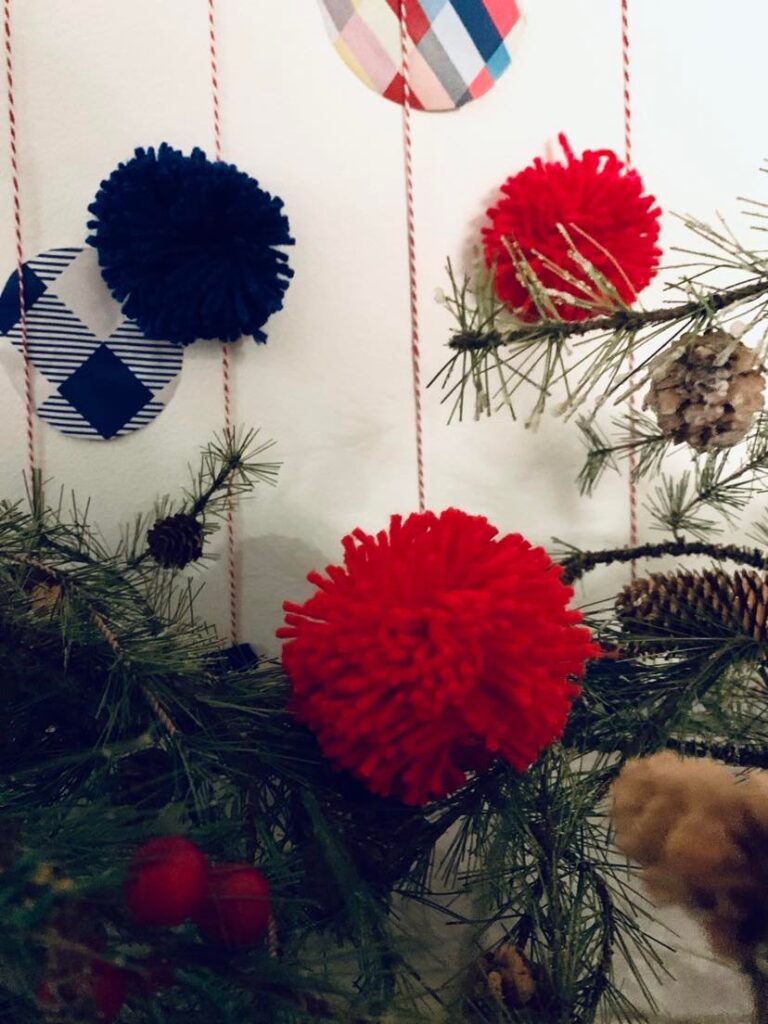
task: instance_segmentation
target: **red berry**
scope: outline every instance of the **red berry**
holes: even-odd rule
[[[181,837],[163,837],[148,841],[137,850],[130,867],[125,892],[127,906],[138,919],[147,925],[164,926],[175,926],[190,917],[203,895],[207,863],[205,857],[195,844]]]
[[[93,996],[100,1020],[110,1022],[117,1016],[125,1000],[128,983],[128,973],[104,961],[94,960],[91,969],[93,983]]]
[[[209,941],[230,947],[247,946],[268,932],[270,916],[269,883],[256,868],[242,864],[222,864],[209,866],[205,894],[194,915],[194,919],[203,934]]]

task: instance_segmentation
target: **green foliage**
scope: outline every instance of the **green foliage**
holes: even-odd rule
[[[763,650],[714,626],[705,636],[632,634],[609,605],[591,611],[591,624],[608,649],[623,653],[592,663],[563,741],[522,776],[499,763],[450,797],[421,810],[372,796],[362,785],[331,770],[308,733],[287,714],[288,686],[279,665],[267,660],[238,670],[229,665],[218,636],[196,616],[197,575],[162,569],[147,551],[146,534],[155,519],[179,509],[201,517],[208,535],[226,513],[228,497],[275,478],[276,464],[259,461],[266,448],[250,433],[224,436],[208,446],[180,501],[162,500],[109,547],[75,500],[47,505],[39,480],[31,488],[29,507],[0,502],[0,909],[0,1020],[41,1024],[36,990],[63,967],[80,973],[94,954],[131,974],[123,1024],[181,1024],[192,1017],[212,1023],[329,1021],[348,1024],[495,1021],[501,1012],[466,986],[472,963],[500,942],[510,943],[531,961],[536,990],[526,1005],[502,1008],[504,1021],[591,1024],[603,1009],[629,1021],[632,1011],[613,976],[613,960],[623,956],[641,984],[664,966],[664,951],[647,936],[649,912],[608,840],[604,809],[608,788],[623,760],[668,746],[757,755],[768,732],[763,693]],[[149,930],[127,915],[121,888],[132,853],[146,838],[165,832],[189,835],[215,860],[256,863],[273,887],[276,942],[235,953],[210,946],[192,926]],[[764,551],[678,542],[643,553],[701,553],[766,565]],[[447,936],[464,936],[464,955],[456,964],[412,920],[427,908]],[[582,553],[569,548],[558,556],[571,580],[603,563],[632,556],[627,552]],[[173,965],[174,982],[151,992],[146,981],[156,960]],[[728,491],[728,472],[692,477],[700,489]]]

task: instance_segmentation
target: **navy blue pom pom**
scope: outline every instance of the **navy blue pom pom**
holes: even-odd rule
[[[122,164],[103,182],[89,210],[95,216],[87,225],[94,231],[87,241],[97,249],[103,277],[114,297],[123,304],[124,313],[136,321],[147,336],[186,346],[199,338],[233,341],[250,334],[259,342],[267,340],[262,328],[272,314],[280,309],[293,272],[281,247],[293,244],[282,200],[264,191],[255,180],[232,165],[209,161],[199,148],[188,157],[164,143],[157,149],[137,149],[134,158]]]

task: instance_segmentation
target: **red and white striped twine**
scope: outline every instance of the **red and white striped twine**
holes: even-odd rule
[[[632,163],[632,120],[630,62],[631,53],[629,23],[629,0],[621,0],[621,41],[622,63],[624,141],[624,159],[629,167]],[[636,458],[634,449],[630,447],[628,460],[629,480],[629,542],[631,547],[636,547],[638,542],[638,496],[634,473],[636,466]],[[635,423],[636,399],[633,391],[629,398],[630,428],[630,440],[634,440],[637,435]],[[629,353],[629,369],[632,374],[635,369],[634,351]],[[631,564],[632,579],[636,578],[636,564],[633,560]]]
[[[8,131],[16,264],[20,318],[21,346],[24,368],[24,394],[26,429],[26,444],[27,464],[31,482],[37,468],[35,437],[34,400],[32,382],[32,369],[29,353],[29,337],[23,269],[24,257],[21,206],[21,194],[18,153],[17,122],[15,95],[13,38],[11,12],[11,0],[3,0],[3,24],[7,94]]]
[[[220,84],[218,60],[218,43],[216,23],[216,0],[208,0],[209,45],[214,143],[214,154],[217,161],[222,159],[221,104],[220,99]],[[227,504],[227,564],[229,595],[230,636],[233,644],[238,643],[239,627],[238,619],[239,605],[234,501],[230,493]],[[229,437],[233,432],[231,369],[230,351],[227,343],[222,343],[222,374],[225,431]]]
[[[407,237],[410,310],[411,356],[414,404],[418,508],[421,513],[426,508],[425,487],[421,369],[416,243],[412,132],[411,127],[411,100],[409,42],[406,0],[400,0],[399,15],[401,57],[401,70],[404,92],[402,111],[402,130],[406,200]]]

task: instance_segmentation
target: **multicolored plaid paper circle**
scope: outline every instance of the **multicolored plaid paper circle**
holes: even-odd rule
[[[26,262],[23,272],[30,361],[35,369],[34,391],[39,417],[67,435],[102,441],[129,434],[152,421],[162,410],[174,388],[182,366],[183,350],[171,343],[146,338],[134,322],[125,318],[103,282],[94,249],[72,248],[53,249]],[[0,338],[6,338],[12,345],[0,347],[0,358],[16,381],[22,381],[21,338],[18,274],[13,272],[0,296]]]
[[[412,107],[430,111],[452,111],[485,94],[510,65],[509,35],[521,19],[517,0],[406,0],[406,20],[409,45],[409,80]],[[321,0],[335,47],[342,58],[364,83],[386,98],[402,104],[404,100],[404,86],[401,68],[400,0]]]

